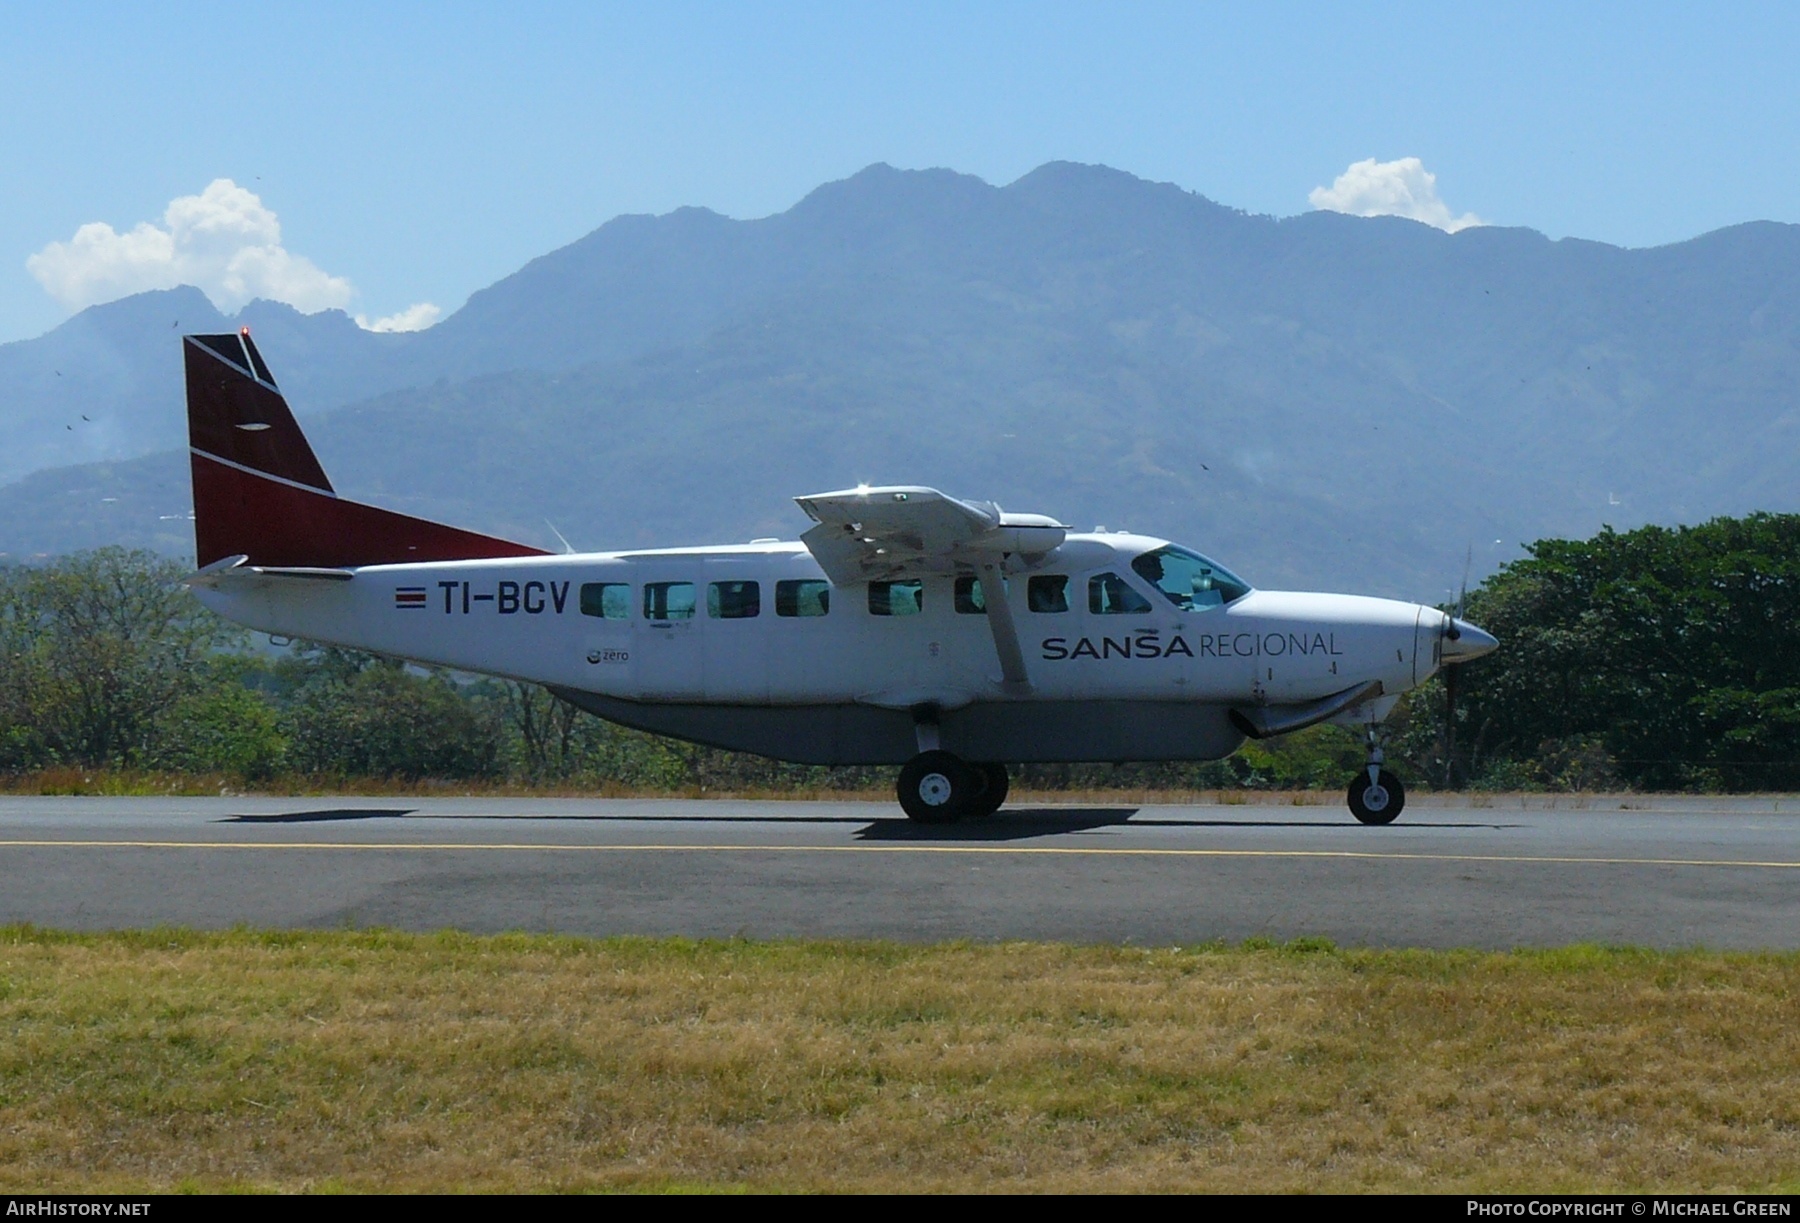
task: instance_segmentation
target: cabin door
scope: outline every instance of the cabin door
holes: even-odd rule
[[[770,688],[769,657],[775,607],[765,605],[772,596],[742,560],[709,558],[705,566],[704,608],[699,614],[707,695],[710,700],[759,703],[768,700]]]
[[[640,615],[634,619],[632,666],[639,695],[646,700],[692,700],[704,696],[704,665],[701,636],[695,619],[698,600],[696,583],[684,581],[649,581],[642,584]]]

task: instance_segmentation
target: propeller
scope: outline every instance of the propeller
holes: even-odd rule
[[[1437,661],[1441,665],[1454,665],[1480,657],[1494,650],[1499,644],[1494,637],[1462,619],[1467,598],[1468,575],[1472,564],[1472,547],[1465,565],[1465,574],[1454,613],[1442,613]]]
[[[1468,547],[1465,559],[1465,569],[1460,587],[1454,616],[1448,619],[1443,627],[1442,634],[1445,640],[1458,641],[1462,636],[1461,622],[1466,604],[1467,586],[1472,566],[1472,542]]]
[[[1451,665],[1446,668],[1444,678],[1445,696],[1444,719],[1444,782],[1447,789],[1454,788],[1455,738],[1455,710],[1460,666]],[[1472,542],[1466,554],[1465,569],[1458,595],[1455,614],[1447,618],[1442,628],[1443,641],[1459,642],[1463,635],[1462,618],[1466,604],[1467,585],[1472,563]]]

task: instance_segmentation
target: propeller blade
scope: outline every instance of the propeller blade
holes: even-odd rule
[[[1469,576],[1472,566],[1472,542],[1468,547],[1465,559],[1465,568],[1454,615],[1446,618],[1442,631],[1443,639],[1450,641],[1459,641],[1462,635],[1460,624],[1466,604],[1467,588]]]
[[[1468,582],[1472,566],[1472,542],[1467,548],[1465,560],[1465,568],[1459,593],[1456,616],[1459,621],[1463,618],[1466,602]]]

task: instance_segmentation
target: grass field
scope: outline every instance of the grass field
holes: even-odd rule
[[[787,1190],[1793,1190],[1800,1186],[1800,956],[1570,950],[1506,954],[1344,951],[1308,945],[1181,949],[661,941],[364,933],[63,935],[16,928],[0,932],[0,1189]]]

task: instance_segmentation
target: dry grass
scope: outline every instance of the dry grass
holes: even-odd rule
[[[885,944],[725,943],[370,933],[53,935],[18,929],[0,932],[0,1190],[203,1188],[455,1190],[682,1189],[1384,1190],[1795,1189],[1800,1162],[1800,956],[1673,955],[1588,949],[1518,954],[1345,952],[1310,946],[1143,950],[1032,945],[909,947]]]
[[[308,797],[335,796],[382,797],[539,797],[708,799],[715,798],[796,801],[895,801],[892,786],[860,790],[840,790],[818,787],[788,789],[754,788],[723,790],[700,786],[646,787],[616,783],[530,782],[497,780],[462,780],[284,775],[256,783],[228,775],[114,768],[63,767],[0,774],[0,795],[47,796],[187,797],[230,796]]]
[[[612,782],[597,785],[551,782],[412,780],[393,778],[351,778],[286,775],[255,784],[225,775],[111,768],[66,767],[0,774],[0,795],[55,796],[178,797],[257,796],[284,797],[356,796],[361,797],[533,797],[696,799],[896,803],[893,788],[886,784],[864,789],[837,789],[821,786],[786,788],[635,787]],[[1335,806],[1343,802],[1342,790],[1150,789],[1135,787],[1041,790],[1015,785],[1008,800],[1013,805],[1132,805],[1159,804]]]

